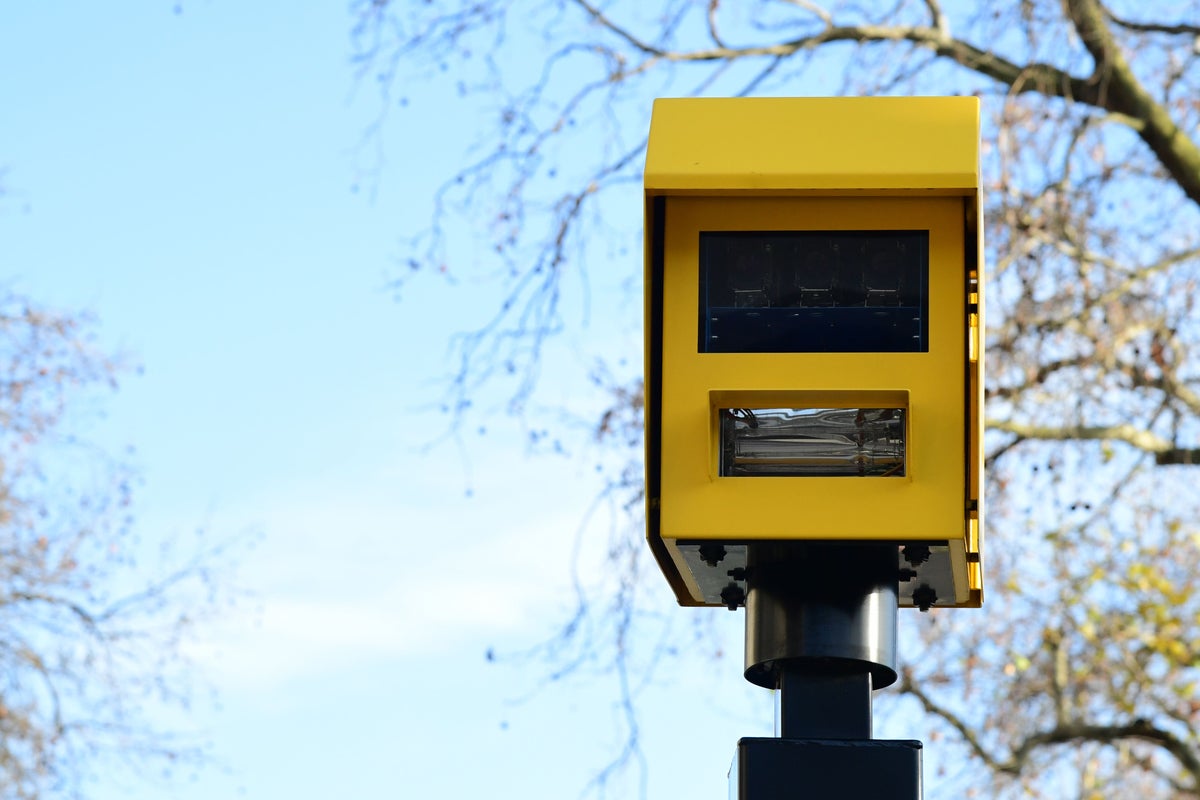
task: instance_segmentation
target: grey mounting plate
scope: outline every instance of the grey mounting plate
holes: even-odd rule
[[[691,541],[674,544],[700,592],[703,606],[730,606],[730,599],[741,597],[733,606],[741,606],[748,591],[746,572],[750,548],[754,547],[754,543],[729,544]],[[933,597],[952,602],[956,592],[949,545],[932,541],[908,544],[897,543],[897,574],[899,578],[899,604],[903,607],[916,607],[921,604],[914,601],[914,592],[920,597],[929,595],[920,587],[928,587]],[[910,554],[916,555],[920,546],[928,549],[928,557],[914,564],[905,558],[905,550],[911,547]],[[938,606],[936,599],[931,605]]]

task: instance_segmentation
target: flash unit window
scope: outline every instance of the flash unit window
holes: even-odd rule
[[[721,438],[720,476],[899,477],[905,476],[905,409],[901,408],[723,408],[719,410]]]
[[[786,231],[782,232],[700,232],[700,352],[928,352],[928,231]]]

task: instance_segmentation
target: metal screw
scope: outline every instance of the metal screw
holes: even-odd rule
[[[725,558],[727,551],[723,545],[710,543],[701,545],[698,551],[700,558],[710,567],[715,567]]]
[[[727,608],[732,611],[737,609],[745,600],[745,592],[737,583],[730,583],[721,591],[720,598]]]
[[[931,555],[930,549],[927,545],[915,544],[910,544],[905,546],[903,554],[906,562],[913,566],[918,566],[928,561]]]
[[[932,587],[927,584],[921,584],[913,593],[912,597],[914,603],[922,612],[926,612],[936,603],[937,599],[936,591]]]

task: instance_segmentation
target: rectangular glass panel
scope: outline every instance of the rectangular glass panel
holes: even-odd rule
[[[824,476],[899,477],[905,475],[905,408],[769,408],[765,409],[723,408],[719,410],[721,438],[720,476]]]
[[[700,352],[927,352],[928,231],[786,231],[778,232],[700,232]]]

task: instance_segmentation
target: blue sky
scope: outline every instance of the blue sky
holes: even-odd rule
[[[94,311],[105,343],[139,365],[85,432],[113,451],[130,444],[145,483],[135,500],[141,537],[183,537],[199,526],[219,536],[255,532],[261,543],[241,558],[238,580],[255,594],[189,649],[219,701],[176,719],[211,741],[216,766],[175,783],[143,782],[100,766],[95,798],[574,797],[621,740],[612,675],[572,678],[536,692],[546,667],[514,656],[489,665],[484,652],[519,653],[545,638],[571,609],[569,565],[575,533],[600,486],[589,453],[566,459],[529,456],[522,422],[497,415],[485,433],[427,448],[446,423],[435,408],[445,386],[449,337],[485,319],[495,286],[451,284],[434,276],[410,284],[398,300],[387,287],[405,236],[428,221],[433,188],[460,163],[483,118],[470,106],[444,100],[445,86],[412,87],[406,117],[388,122],[381,173],[365,182],[360,168],[375,157],[355,149],[380,108],[373,86],[358,86],[350,64],[349,19],[344,3],[190,1],[150,0],[112,5],[51,0],[0,8],[0,162],[7,170],[0,216],[0,263],[11,286],[58,308]],[[715,620],[735,649],[722,661],[672,665],[644,694],[643,737],[651,768],[650,797],[724,798],[726,769],[737,737],[770,731],[769,701],[740,678],[740,615],[717,615]],[[548,358],[567,363],[608,340],[612,357],[639,357],[639,333],[627,323],[637,307],[615,281],[593,285],[595,324],[558,344]],[[573,398],[583,389],[548,370],[546,402]],[[502,408],[504,396],[484,397],[482,408]]]

